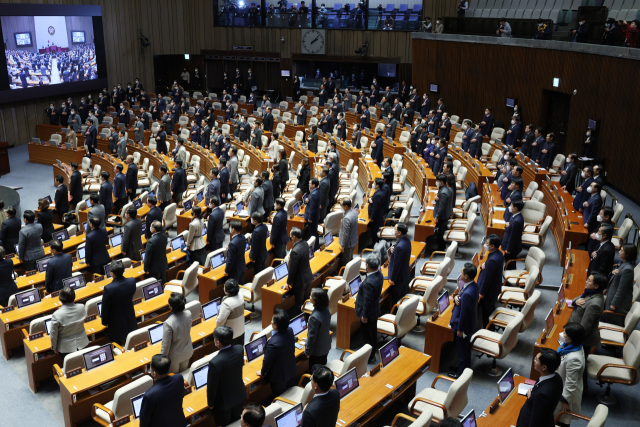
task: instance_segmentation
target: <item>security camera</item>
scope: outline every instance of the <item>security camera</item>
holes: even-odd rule
[[[280,41],[281,39],[281,42],[283,42],[285,41],[284,37],[281,37]]]

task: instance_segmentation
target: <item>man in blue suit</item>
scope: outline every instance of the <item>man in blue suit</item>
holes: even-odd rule
[[[308,232],[310,237],[316,236],[314,251],[319,249],[319,240],[317,237],[317,233],[319,217],[320,206],[322,202],[321,197],[321,191],[318,189],[319,183],[317,178],[312,178],[309,185],[310,193],[305,202],[307,205],[305,210],[304,217]]]
[[[220,200],[218,196],[215,195],[210,198],[208,206],[211,212],[208,219],[207,230],[207,252],[211,252],[222,248],[222,245],[225,239],[225,234],[223,228],[224,216],[224,212],[222,208],[220,208]]]
[[[106,247],[108,243],[108,238],[106,229],[99,227],[101,226],[100,219],[96,217],[94,217],[89,220],[91,231],[86,236],[85,251],[86,249],[86,264],[89,266],[92,273],[100,274],[104,274],[104,266],[110,261],[110,257]]]
[[[462,374],[465,369],[470,367],[471,363],[471,353],[470,344],[471,336],[477,331],[477,310],[479,294],[479,290],[478,286],[474,280],[477,274],[477,268],[471,263],[465,263],[458,280],[463,283],[463,288],[461,292],[454,297],[454,305],[452,312],[450,324],[453,332],[459,359],[458,372],[446,374],[450,377],[456,379]]]
[[[600,212],[602,205],[602,200],[600,193],[602,186],[599,182],[594,181],[587,189],[587,193],[590,195],[589,199],[584,202],[580,210],[583,214],[584,228],[595,228],[598,222],[597,217]]]
[[[545,143],[545,139],[543,135],[542,136],[543,130],[540,126],[534,130],[534,139],[531,145],[531,150],[530,159],[538,162],[539,156],[540,158],[540,153]]]
[[[555,133],[548,133],[546,139],[546,141],[540,153],[540,158],[538,162],[541,168],[548,169],[552,165],[555,147],[555,143],[554,141],[555,137]]]
[[[521,214],[524,204],[523,200],[518,200],[511,203],[510,210],[512,216],[510,221],[508,224],[503,237],[501,247],[505,254],[505,270],[509,270],[516,269],[515,262],[508,264],[509,260],[517,259],[522,249],[522,233],[524,226],[524,220]]]
[[[245,253],[246,245],[246,238],[241,232],[242,226],[241,222],[237,220],[233,220],[230,224],[230,241],[227,247],[227,260],[225,268],[225,275],[229,278],[233,278],[239,283],[244,283],[244,273],[246,269]]]
[[[589,197],[587,190],[591,185],[594,181],[593,176],[593,169],[590,165],[583,168],[581,176],[584,181],[580,186],[576,188],[576,192],[573,204],[574,210],[578,211],[582,209],[584,203]]]
[[[493,128],[494,122],[494,118],[491,113],[493,108],[489,107],[488,106],[485,110],[485,114],[479,124],[481,126],[481,130],[483,135],[489,135],[490,137]]]
[[[495,234],[487,235],[484,245],[484,249],[488,252],[488,258],[480,267],[480,272],[477,283],[479,289],[480,305],[482,317],[482,327],[488,324],[490,316],[494,310],[496,301],[501,291],[501,286],[503,282],[502,274],[504,263],[504,255],[499,249],[501,241],[499,236]]]
[[[261,370],[257,372],[257,376],[264,377],[270,383],[273,395],[278,396],[288,389],[296,384],[295,338],[292,330],[289,326],[289,316],[283,309],[276,309],[272,319],[273,332],[271,339],[267,343],[264,353],[264,357]]]
[[[210,184],[208,185],[205,197],[205,205],[209,206],[210,200],[213,196],[217,196],[219,200],[220,198],[221,183],[218,178],[219,172],[218,168],[215,167],[210,170]]]
[[[298,111],[296,115],[297,118],[296,123],[299,126],[306,126],[307,116],[307,111],[302,101],[298,101]]]
[[[255,226],[250,238],[250,252],[249,257],[254,263],[254,275],[258,273],[264,269],[264,264],[268,256],[266,244],[269,232],[267,225],[263,223],[263,214],[259,212],[254,212],[252,215],[251,222]]]
[[[161,209],[157,205],[157,198],[154,196],[149,196],[147,199],[147,204],[149,211],[146,216],[145,221],[145,236],[146,240],[150,239],[152,234],[151,229],[151,224],[155,221],[162,221],[163,214]]]
[[[182,374],[168,375],[171,363],[170,357],[160,354],[152,356],[150,372],[151,377],[155,380],[154,384],[150,389],[146,391],[142,400],[140,416],[140,427],[170,426],[183,427],[187,424],[184,414],[183,405],[183,399],[185,394],[184,387],[184,380]]]
[[[514,177],[512,181],[508,187],[508,191],[504,200],[505,209],[503,217],[504,221],[508,223],[511,219],[512,215],[509,208],[510,208],[511,204],[517,200],[522,200],[523,194],[523,189],[524,183],[521,177]]]
[[[475,132],[473,126],[471,126],[471,121],[467,119],[463,122],[462,128],[464,132],[462,139],[463,137],[462,147],[465,152],[469,152],[469,148],[470,146],[471,140]]]
[[[439,135],[442,141],[446,142],[449,141],[450,134],[452,125],[448,116],[448,113],[445,112],[442,117],[442,122],[440,126],[440,131]]]
[[[285,202],[284,198],[275,198],[276,213],[272,221],[272,225],[270,238],[270,242],[273,248],[274,254],[274,259],[283,259],[286,255],[286,250],[289,240],[289,236],[287,232],[287,212],[284,210]]]
[[[85,133],[85,143],[87,146],[89,152],[89,156],[94,153],[97,146],[97,130],[92,121],[87,119],[86,123],[88,127]]]
[[[378,233],[384,221],[384,210],[385,190],[383,189],[384,181],[382,178],[376,178],[374,182],[375,191],[373,195],[369,198],[368,213],[370,221],[370,228],[374,245],[379,240]]]
[[[183,163],[181,158],[175,161],[176,167],[171,184],[171,193],[173,198],[173,202],[177,204],[181,202],[183,193],[187,189],[187,185],[186,174],[183,168],[182,169]]]
[[[127,202],[126,185],[126,176],[122,173],[123,169],[123,164],[117,164],[115,168],[115,175],[113,189],[113,196],[115,199],[114,207],[115,207],[118,214],[119,214],[122,208]],[[109,213],[107,211],[107,216]]]
[[[51,241],[50,246],[51,252],[53,256],[47,264],[45,280],[45,288],[48,294],[60,290],[64,287],[63,286],[62,280],[72,276],[72,269],[73,263],[71,255],[63,253],[63,243],[57,239]]]
[[[411,241],[407,235],[408,229],[407,225],[403,223],[397,223],[395,227],[396,238],[398,239],[396,245],[392,246],[390,250],[389,269],[388,271],[389,283],[392,288],[391,293],[391,301],[392,305],[397,303],[406,293],[406,288],[410,280]]]
[[[361,284],[356,302],[355,312],[361,323],[362,338],[365,343],[371,345],[372,351],[368,363],[371,364],[375,363],[375,355],[377,348],[377,319],[381,316],[380,301],[384,278],[383,274],[379,271],[380,261],[377,256],[369,255],[366,260],[367,275],[365,280]]]
[[[374,142],[371,147],[371,157],[376,163],[380,167],[384,158],[383,150],[384,142],[382,138],[382,130],[376,130],[376,138]]]
[[[469,155],[474,158],[477,159],[481,158],[482,152],[483,134],[480,129],[481,129],[479,124],[476,124],[475,128],[470,138],[469,151]]]
[[[110,264],[110,270],[113,276],[113,281],[105,287],[103,292],[101,317],[102,325],[108,327],[108,332],[109,341],[124,345],[124,344],[129,333],[137,329],[137,322],[133,303],[133,299],[136,289],[136,282],[134,278],[125,278],[123,275],[125,271],[124,264],[119,259]]]
[[[521,127],[519,118],[514,116],[511,121],[511,124],[509,128],[506,133],[506,138],[505,143],[510,146],[514,146],[516,142],[520,139]]]
[[[362,129],[366,128],[370,129],[370,113],[365,104],[362,104],[361,113],[360,112],[361,127]]]
[[[113,184],[109,180],[110,174],[106,171],[101,171],[101,181],[102,181],[99,192],[99,203],[104,206],[106,216],[110,215],[113,207],[113,200],[112,196],[113,190]]]

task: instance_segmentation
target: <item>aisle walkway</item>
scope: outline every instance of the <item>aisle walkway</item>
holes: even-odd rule
[[[50,84],[58,84],[62,82],[60,78],[59,72],[57,66],[57,60],[58,59],[54,58],[51,63],[51,80]]]

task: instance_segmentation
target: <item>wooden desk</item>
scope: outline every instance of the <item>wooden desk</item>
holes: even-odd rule
[[[358,178],[358,182],[363,190],[367,191],[369,188],[373,188],[373,183],[376,178],[382,178],[382,174],[379,168],[376,163],[372,161],[368,161],[362,158],[359,159]]]
[[[520,411],[527,399],[527,397],[523,395],[519,395],[517,390],[520,384],[524,383],[527,379],[514,373],[514,390],[509,396],[505,402],[500,404],[493,414],[489,414],[489,406],[484,412],[485,416],[481,417],[479,415],[481,414],[476,414],[477,426],[480,427],[489,427],[516,426]]]
[[[37,163],[47,165],[52,165],[58,160],[64,163],[70,164],[71,162],[75,162],[80,166],[86,151],[82,148],[74,150],[74,149],[61,148],[51,145],[47,142],[43,145],[30,142],[28,146],[29,161],[32,163]]]
[[[436,224],[434,220],[434,206],[435,198],[438,194],[437,187],[428,187],[425,189],[427,201],[423,205],[425,211],[421,213],[415,224],[414,240],[421,242],[426,242],[427,238],[433,235],[435,231]]]
[[[487,180],[491,183],[494,179],[492,172],[484,164],[479,161],[470,161],[466,154],[460,149],[452,149],[448,150],[454,160],[459,160],[462,166],[467,167],[467,173],[465,179],[465,189],[471,182],[475,183],[477,189],[480,189]],[[449,148],[455,147],[451,143]]]
[[[360,328],[360,320],[355,313],[355,298],[351,297],[346,302],[338,301],[337,322],[336,348],[351,349],[351,336]],[[412,241],[411,258],[410,269],[413,271],[418,260],[424,256],[424,251],[426,247],[426,243],[416,241]],[[383,287],[380,300],[380,304],[384,306],[385,302],[389,304],[389,311],[391,308],[388,290],[390,286],[388,280],[383,280]],[[384,267],[382,270],[384,276],[388,276],[388,267]]]
[[[324,285],[325,278],[337,271],[339,266],[339,257],[341,253],[338,242],[338,238],[334,237],[332,244],[327,247],[324,251],[316,251],[313,259],[310,260],[310,266],[314,277],[305,294],[309,296],[311,289]],[[287,277],[273,284],[262,289],[262,327],[264,328],[270,325],[274,311],[279,307],[287,311],[293,307],[295,301],[293,292],[283,290],[282,286],[286,285]]]
[[[407,170],[407,175],[406,179],[409,184],[416,189],[416,195],[419,200],[423,200],[429,182],[433,185],[435,185],[435,176],[424,160],[418,155],[414,160],[414,154],[405,152],[403,156],[403,168]]]
[[[504,218],[505,207],[501,197],[501,192],[496,183],[484,183],[481,187],[482,198],[481,207],[482,218],[485,225],[487,235],[494,233],[502,238],[506,228],[506,223],[503,218]]]

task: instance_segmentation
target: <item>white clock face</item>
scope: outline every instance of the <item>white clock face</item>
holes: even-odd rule
[[[325,34],[324,30],[317,30],[313,29],[309,30],[303,31],[301,39],[302,39],[302,49],[303,53],[314,54],[324,54],[326,46],[325,43]]]

